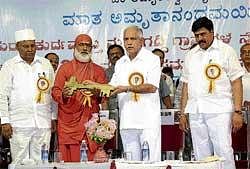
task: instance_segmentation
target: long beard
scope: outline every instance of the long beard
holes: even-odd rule
[[[74,57],[80,62],[89,62],[91,59],[91,54],[89,53],[83,53],[79,52],[76,48],[74,51]]]

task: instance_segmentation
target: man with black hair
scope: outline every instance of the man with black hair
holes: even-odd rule
[[[172,108],[172,104],[170,96],[171,90],[170,92],[170,87],[165,80],[165,75],[161,75],[159,87],[159,92],[161,107],[161,109],[165,109],[166,107],[168,109]],[[156,48],[151,52],[153,53],[159,57],[160,59],[161,68],[163,66],[164,62],[165,52],[158,48]]]
[[[231,129],[234,133],[241,128],[243,123],[243,118],[241,110],[242,102],[242,82],[241,78],[244,74],[244,71],[240,65],[237,55],[233,48],[214,38],[213,22],[206,17],[201,17],[194,22],[192,26],[192,31],[198,44],[198,45],[189,51],[185,58],[183,72],[181,79],[183,83],[181,105],[180,128],[186,132],[189,127],[187,121],[186,114],[189,113],[190,126],[192,137],[194,151],[196,159],[199,160],[212,155],[216,155],[225,158],[223,169],[235,169],[235,165],[234,161],[231,136]]]
[[[105,70],[108,81],[110,81],[112,76],[114,72],[114,68],[115,64],[117,61],[118,60],[125,54],[123,47],[119,45],[115,44],[113,44],[108,47],[107,53],[109,61],[109,67]]]
[[[108,81],[110,81],[114,72],[115,63],[124,55],[124,50],[121,45],[114,44],[109,46],[107,52],[108,57],[110,66],[105,70],[106,76]],[[109,96],[108,107],[110,111],[110,118],[118,120],[118,111],[117,113],[118,107],[118,103],[117,96],[111,96],[110,98]],[[113,111],[116,110],[115,112]]]
[[[243,89],[243,96],[244,106],[250,106],[250,43],[247,43],[243,45],[242,46],[240,49],[240,56],[242,60],[244,66],[245,72],[246,74],[242,77]]]
[[[113,73],[114,75],[114,70],[116,62],[125,54],[123,47],[119,45],[115,44],[108,46],[108,48],[107,53],[109,61],[109,66],[105,71],[108,82],[109,81],[111,80]],[[113,95],[108,98],[108,102],[109,116],[110,119],[114,119],[117,123],[119,126],[119,117],[118,104],[118,100],[117,95]],[[114,150],[118,152],[114,153],[116,157],[121,157],[122,152],[123,150],[121,138],[119,130],[117,130],[117,137],[116,137],[118,146],[117,144],[116,147],[119,150]]]
[[[169,66],[165,67],[162,69],[162,73],[164,76],[164,78],[170,89],[170,94],[172,104],[174,102],[175,92],[176,91],[175,84],[173,78],[174,76],[172,67],[167,67]]]
[[[54,159],[54,154],[57,150],[58,152],[58,140],[56,131],[57,125],[57,120],[51,121],[55,124],[51,125],[54,127],[52,128],[51,129],[51,136],[50,140],[49,155],[49,161],[53,161]],[[55,53],[47,53],[45,56],[45,58],[49,60],[52,66],[55,74],[59,64],[59,56]],[[52,106],[52,110],[57,113],[56,114],[55,119],[57,119],[58,106],[56,102],[52,99],[52,103],[53,102],[51,106]]]
[[[45,56],[45,58],[49,60],[54,70],[55,73],[57,69],[59,64],[59,56],[55,53],[47,53]]]

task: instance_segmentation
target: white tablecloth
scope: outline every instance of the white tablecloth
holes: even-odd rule
[[[128,164],[124,162],[116,162],[116,169],[166,169],[168,165],[172,168],[170,169],[222,169],[222,162],[220,161],[208,162],[208,163],[184,162],[177,161],[171,160],[173,161],[167,161],[159,162],[151,164],[143,164],[135,162],[136,163],[130,162]]]
[[[166,169],[168,165],[171,166],[171,169],[222,169],[221,165],[222,163],[221,161],[217,161],[205,163],[192,163],[188,162],[172,161],[165,161],[149,164],[145,164],[141,162],[131,161],[127,162],[119,160],[117,160],[115,164],[116,165],[116,169]],[[110,169],[110,167],[111,163],[97,163],[90,162],[86,163],[52,163],[48,164],[30,165],[9,165],[9,169]]]
[[[8,167],[8,169],[110,169],[110,163],[100,163],[88,162],[86,163],[50,163],[46,164],[28,165],[14,165],[10,164]]]

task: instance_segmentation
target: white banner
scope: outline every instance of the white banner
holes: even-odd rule
[[[216,38],[220,39],[234,47],[238,54],[241,46],[245,43],[250,42],[250,0],[161,0],[61,0],[2,0],[0,11],[0,64],[12,57],[16,55],[15,47],[14,34],[16,30],[27,28],[31,28],[35,30],[37,41],[37,54],[43,57],[46,53],[55,52],[60,56],[60,61],[67,59],[72,59],[72,50],[75,37],[81,33],[86,33],[90,35],[94,42],[94,51],[93,61],[107,68],[107,58],[106,49],[111,44],[122,44],[122,30],[129,25],[133,24],[141,27],[144,31],[145,45],[148,49],[161,48],[166,52],[166,64],[171,64],[174,69],[177,76],[180,69],[183,58],[186,52],[195,41],[191,30],[191,26],[194,20],[202,16],[206,16],[214,21],[215,34]]]

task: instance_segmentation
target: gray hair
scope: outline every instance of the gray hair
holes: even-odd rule
[[[139,38],[143,38],[143,30],[139,27],[135,25],[131,25],[131,26],[126,27],[123,33],[123,37],[124,36],[127,30],[131,29],[135,29],[137,31]]]

